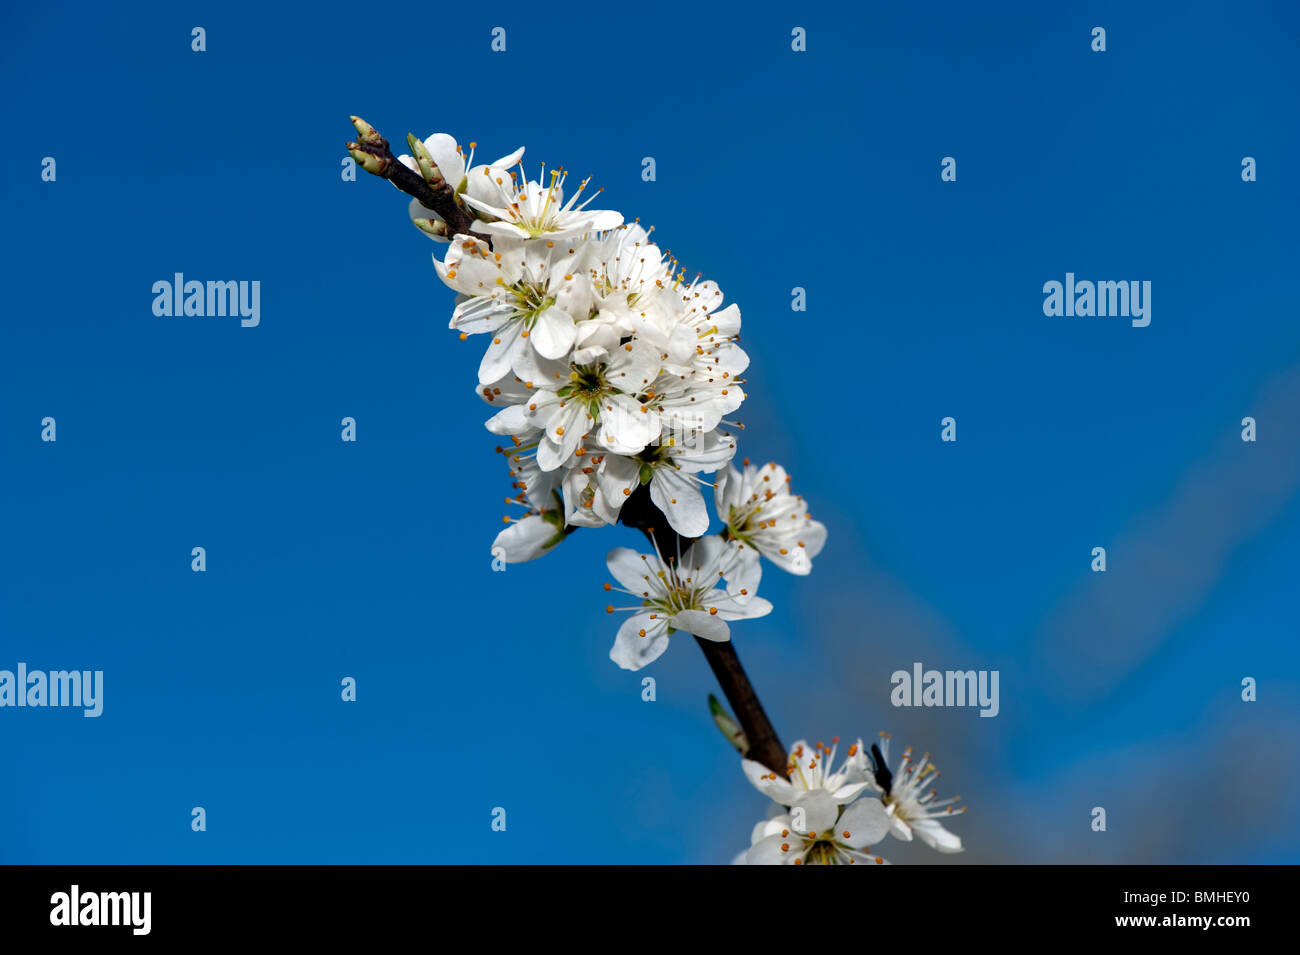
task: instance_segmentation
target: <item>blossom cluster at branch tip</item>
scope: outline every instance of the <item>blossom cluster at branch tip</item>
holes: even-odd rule
[[[961,839],[943,826],[939,819],[965,812],[958,797],[940,800],[932,784],[939,776],[927,754],[913,764],[910,747],[892,769],[888,760],[889,736],[882,732],[880,742],[867,750],[860,739],[850,746],[842,766],[833,770],[839,739],[834,737],[830,746],[798,740],[791,749],[784,777],[753,760],[744,759],[741,766],[750,782],[774,803],[768,817],[753,827],[750,848],[736,857],[734,863],[755,865],[852,864],[888,864],[884,858],[870,849],[888,834],[907,842],[916,837],[941,853],[962,852]]]
[[[436,274],[457,296],[449,328],[487,341],[478,368],[477,394],[495,410],[485,426],[503,439],[513,487],[507,503],[519,508],[493,542],[492,553],[513,564],[548,554],[574,528],[615,524],[631,496],[642,488],[676,534],[688,541],[680,554],[640,554],[621,548],[609,554],[609,570],[634,603],[609,655],[621,668],[638,669],[658,657],[678,629],[715,642],[730,639],[729,622],[764,615],[772,606],[756,595],[762,556],[791,573],[806,574],[826,539],[826,527],[811,519],[803,500],[790,492],[788,475],[777,465],[734,467],[740,423],[729,418],[742,404],[748,356],[738,343],[742,317],[714,282],[690,278],[638,222],[626,223],[618,212],[589,208],[596,197],[585,178],[569,193],[569,172],[545,167],[531,180],[522,165],[522,148],[487,164],[476,164],[451,135],[436,133],[424,140],[408,138],[413,154],[397,157],[471,220],[470,234],[452,232],[438,212],[412,199],[409,216],[442,250],[433,256]],[[709,498],[723,528],[710,537]]]

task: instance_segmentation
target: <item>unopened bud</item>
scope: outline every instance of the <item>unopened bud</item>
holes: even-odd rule
[[[412,221],[414,225],[427,235],[444,238],[448,237],[448,229],[447,225],[444,221],[427,218],[414,218]]]
[[[436,192],[445,187],[445,180],[422,141],[412,134],[408,134],[407,139],[411,153],[418,165],[420,173],[426,181]]]
[[[377,176],[383,177],[391,161],[389,158],[377,156],[362,149],[359,143],[347,143],[348,152],[357,163],[367,172]]]
[[[369,124],[359,117],[354,115],[350,118],[357,132],[359,141],[365,145],[378,147],[382,149],[388,149],[388,142]]]
[[[714,694],[710,694],[708,700],[710,711],[718,728],[733,746],[744,756],[749,750],[749,743],[744,732],[721,705]]]

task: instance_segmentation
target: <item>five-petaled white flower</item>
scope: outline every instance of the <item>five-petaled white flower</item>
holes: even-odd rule
[[[787,571],[802,575],[810,572],[813,558],[822,550],[827,537],[825,525],[812,519],[802,498],[791,493],[788,486],[790,479],[783,468],[771,462],[758,469],[745,460],[743,473],[731,465],[720,474],[716,485],[715,504],[718,515],[726,525],[725,536],[740,549],[751,547]]]
[[[832,771],[839,737],[835,737],[830,748],[819,742],[813,747],[801,739],[793,746],[784,778],[756,761],[745,759],[742,763],[744,772],[757,789],[788,810],[755,825],[744,861],[748,864],[883,864],[885,860],[866,850],[885,835],[891,823],[879,799],[862,795],[871,788],[870,776],[860,740],[849,748],[849,755],[839,770]]]
[[[458,234],[442,262],[434,257],[434,267],[447,287],[461,293],[449,326],[465,335],[489,333],[493,336],[479,366],[480,384],[493,383],[511,371],[524,380],[543,378],[547,362],[566,360],[575,342],[578,318],[586,316],[591,301],[586,278],[573,274],[579,246],[564,241],[526,242],[499,237],[490,247],[480,239]]]
[[[659,554],[645,555],[624,547],[611,551],[607,559],[608,570],[622,586],[604,585],[607,591],[616,590],[636,598],[637,605],[620,608],[608,605],[607,612],[630,611],[633,615],[620,627],[609,657],[623,669],[638,670],[656,660],[667,648],[671,632],[684,631],[708,640],[723,642],[730,639],[729,621],[760,617],[770,613],[772,604],[756,595],[761,572],[758,562],[745,560],[715,535],[699,539],[675,560],[666,560]]]
[[[489,220],[476,226],[484,234],[531,239],[542,237],[554,239],[613,229],[623,224],[623,216],[616,211],[586,209],[587,205],[602,189],[582,203],[577,202],[590,180],[583,180],[574,194],[565,203],[563,186],[568,174],[561,170],[552,170],[549,183],[524,180],[522,186],[517,185],[514,173],[486,166],[480,174],[476,171],[469,176],[469,185],[463,197],[465,203]],[[547,179],[544,166],[540,179]]]
[[[939,801],[932,784],[940,776],[926,753],[916,765],[911,762],[912,748],[906,748],[896,770],[890,771],[888,763],[889,735],[882,732],[879,746],[873,745],[871,753],[874,765],[873,780],[874,788],[879,792],[890,822],[890,833],[901,840],[911,841],[914,835],[941,853],[957,853],[963,850],[961,838],[949,831],[937,820],[966,812],[964,806],[957,807],[960,795]]]
[[[582,463],[585,438],[591,435],[601,449],[621,454],[637,454],[661,434],[661,421],[645,392],[658,372],[660,356],[649,344],[633,339],[603,358],[588,364],[570,363],[564,374],[545,368],[539,370],[540,380],[530,383],[537,389],[513,406],[505,408],[486,423],[493,433],[516,436],[542,428],[536,452],[538,465],[546,471]]]

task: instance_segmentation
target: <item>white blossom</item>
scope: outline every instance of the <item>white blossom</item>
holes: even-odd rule
[[[745,855],[745,864],[884,864],[884,859],[869,852],[869,846],[885,836],[891,823],[880,801],[864,794],[872,786],[861,740],[851,746],[843,766],[832,771],[839,737],[829,747],[800,740],[793,745],[784,777],[753,760],[744,759],[741,766],[752,784],[786,810],[756,825],[751,835],[751,847]]]
[[[739,549],[752,548],[787,571],[804,576],[810,572],[813,558],[822,550],[826,539],[826,526],[812,519],[802,498],[789,491],[790,478],[782,467],[771,462],[758,469],[745,460],[743,473],[731,465],[719,475],[715,493],[715,506],[719,516],[726,526],[725,535]]]
[[[604,589],[629,595],[637,601],[633,606],[618,608],[609,604],[607,612],[629,611],[633,614],[620,628],[609,657],[622,668],[636,671],[654,661],[667,649],[670,634],[681,630],[711,641],[730,640],[729,621],[759,617],[769,614],[772,604],[756,595],[761,571],[756,561],[744,561],[716,535],[699,539],[676,560],[666,560],[657,552],[653,555],[640,554],[628,548],[617,548],[609,553],[606,565],[621,587],[606,584]]]
[[[492,336],[479,367],[480,383],[494,382],[509,372],[528,380],[543,377],[546,361],[566,360],[574,346],[578,320],[586,315],[590,302],[590,287],[584,276],[574,273],[580,242],[523,242],[502,237],[490,247],[481,240],[458,234],[442,262],[434,259],[435,270],[446,285],[461,294],[448,327],[468,335],[487,333]]]
[[[961,838],[947,830],[939,820],[964,813],[966,807],[956,805],[960,800],[960,796],[939,800],[933,785],[940,775],[926,752],[915,765],[911,761],[912,747],[905,749],[898,766],[891,770],[888,765],[889,735],[882,733],[879,747],[873,747],[872,759],[876,762],[872,785],[880,794],[890,822],[890,833],[901,840],[910,841],[915,836],[941,853],[957,853],[963,850]]]
[[[486,234],[525,239],[545,238],[556,239],[615,228],[623,223],[623,216],[615,211],[585,209],[595,194],[579,204],[578,200],[590,180],[584,180],[566,203],[563,188],[568,174],[561,170],[552,170],[548,181],[544,166],[541,175],[542,182],[524,180],[521,186],[517,184],[515,175],[495,168],[486,168],[469,176],[469,186],[463,197],[466,204],[488,219],[477,227]]]
[[[488,421],[488,429],[498,434],[517,435],[538,428],[544,429],[537,448],[537,460],[543,471],[579,464],[577,452],[586,438],[593,435],[599,447],[616,453],[637,454],[661,434],[661,419],[646,395],[648,387],[658,373],[659,354],[648,344],[634,340],[615,348],[609,356],[589,364],[569,363],[567,377],[553,372],[519,403],[504,409]]]

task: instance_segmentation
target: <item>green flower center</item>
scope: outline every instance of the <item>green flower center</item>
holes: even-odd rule
[[[521,281],[510,287],[508,291],[514,299],[517,321],[522,321],[529,330],[533,328],[539,315],[556,303],[556,298],[548,294],[548,286],[538,283]]]

